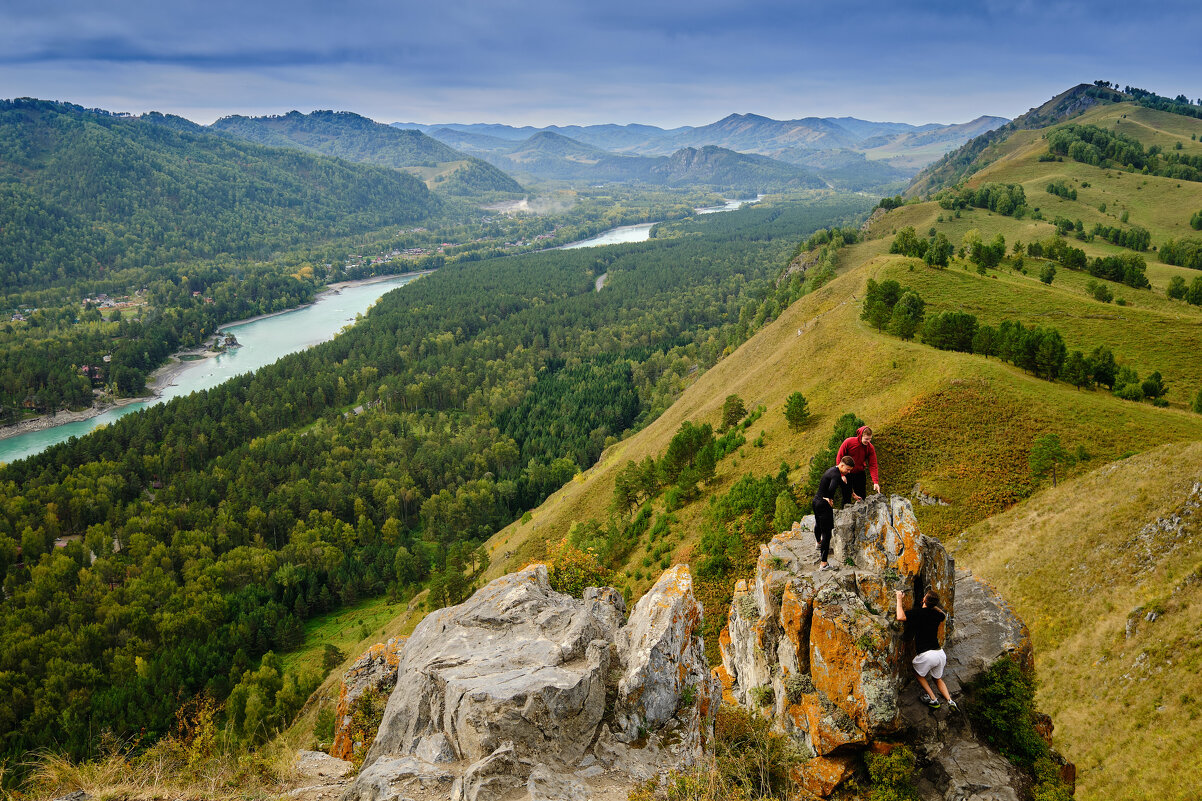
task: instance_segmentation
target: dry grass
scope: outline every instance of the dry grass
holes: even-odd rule
[[[156,799],[160,798],[261,799],[279,795],[294,778],[295,750],[280,740],[254,750],[226,737],[216,724],[217,706],[204,698],[181,709],[175,732],[138,754],[133,742],[103,741],[99,758],[79,764],[60,754],[44,752],[34,755],[29,764],[30,774],[25,784],[24,798],[49,799],[80,790],[99,799]]]
[[[1063,484],[968,530],[956,551],[957,560],[997,587],[1031,628],[1040,682],[1038,705],[1055,719],[1057,746],[1079,766],[1078,799],[1195,799],[1202,782],[1202,583],[1201,496],[1194,494],[1195,509],[1182,515],[1185,525],[1180,533],[1147,525],[1179,515],[1196,482],[1202,482],[1202,443],[1172,444],[1104,467]]]

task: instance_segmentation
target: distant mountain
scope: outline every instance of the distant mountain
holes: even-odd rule
[[[915,170],[902,167],[886,160],[870,160],[861,152],[849,149],[814,150],[795,148],[779,152],[777,159],[808,168],[835,188],[847,191],[863,191],[893,194],[905,187],[915,174]]]
[[[231,116],[220,119],[210,127],[214,130],[269,146],[297,148],[348,160],[409,171],[426,180],[431,187],[453,194],[474,194],[482,192],[522,192],[521,185],[493,166],[457,150],[417,130],[408,130],[378,123],[354,113],[318,110],[308,114],[292,111],[285,115],[258,117]]]
[[[536,180],[585,181],[592,183],[635,182],[666,186],[704,186],[719,190],[746,192],[827,186],[812,170],[755,154],[743,154],[715,146],[680,149],[669,156],[644,156],[616,153],[563,135],[551,130],[542,130],[520,141],[512,141],[480,133],[437,127],[430,132],[432,136],[455,144],[507,172]]]
[[[713,144],[735,150],[770,155],[785,148],[802,147],[818,150],[852,146],[861,139],[837,123],[819,118],[780,121],[752,114],[733,114],[717,122],[697,128],[671,139],[672,145],[697,146]]]
[[[98,277],[110,271],[228,255],[263,257],[281,248],[428,218],[441,204],[420,181],[407,174],[288,149],[271,148],[192,127],[185,120],[159,115],[136,118],[49,101],[20,99],[0,102],[0,285],[5,291]]]
[[[735,190],[752,188],[769,191],[797,188],[822,188],[827,184],[812,172],[761,155],[741,153],[711,145],[699,149],[685,148],[676,152],[652,169],[652,175],[671,186],[705,185]]]
[[[911,125],[906,123],[866,121],[851,117],[829,118],[810,117],[784,121],[753,114],[733,114],[706,126],[665,129],[647,125],[615,125],[524,127],[519,128],[498,124],[441,124],[393,123],[394,127],[421,130],[450,146],[485,159],[503,169],[512,169],[506,159],[515,143],[528,141],[536,133],[555,133],[614,154],[645,156],[668,156],[684,148],[715,146],[736,152],[758,154],[798,166],[818,168],[817,173],[837,188],[895,191],[922,168],[976,136],[1007,123],[1006,118],[982,116],[968,123]],[[865,159],[850,159],[848,153],[860,153]],[[633,162],[620,165],[633,170]]]
[[[619,125],[615,124],[603,124],[584,126],[548,126],[544,128],[525,126],[520,128],[499,124],[456,124],[424,125],[416,123],[392,123],[395,127],[419,130],[449,143],[456,133],[467,137],[464,141],[475,141],[476,137],[508,141],[522,141],[541,131],[548,131],[560,134],[584,143],[615,152],[626,152],[646,155],[652,151],[659,140],[689,132],[691,127],[665,129],[654,126],[638,124]]]

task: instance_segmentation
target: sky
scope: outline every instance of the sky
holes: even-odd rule
[[[260,115],[323,109],[352,111],[382,122],[495,122],[519,125],[642,123],[669,127],[707,124],[733,113],[753,113],[780,119],[845,116],[919,124],[964,122],[982,115],[1014,117],[1077,83],[1103,79],[1171,95],[1202,96],[1202,2],[1165,0],[1136,4],[1111,0],[927,0],[812,2],[808,0],[591,0],[0,0],[0,98],[35,97],[136,114],[156,110],[207,124],[227,114]]]

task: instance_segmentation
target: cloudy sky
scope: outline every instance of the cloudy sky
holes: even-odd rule
[[[841,116],[908,122],[963,122],[986,113],[1012,117],[1076,83],[1102,78],[1171,95],[1202,96],[1202,4],[1192,0],[1160,0],[1139,4],[1109,0],[926,0],[815,2],[808,0],[421,0],[0,0],[0,98],[30,96],[134,113],[156,110],[207,123],[226,114],[258,115],[325,108],[358,112],[381,122],[498,122],[535,125],[639,122],[666,126],[706,124],[736,111],[776,117]]]

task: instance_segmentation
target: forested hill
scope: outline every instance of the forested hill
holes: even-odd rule
[[[355,164],[289,149],[270,148],[212,133],[188,131],[183,125],[164,124],[51,101],[19,99],[0,102],[0,283],[6,291],[65,284],[118,270],[221,256],[264,258],[281,248],[426,219],[440,204],[417,178],[394,170]]]
[[[320,110],[307,114],[294,111],[284,115],[257,117],[231,116],[216,120],[211,129],[269,146],[297,148],[353,161],[398,169],[444,167],[432,184],[433,188],[444,189],[456,194],[470,194],[477,191],[521,192],[522,188],[513,178],[486,162],[458,151],[419,131],[380,124],[354,113]]]

